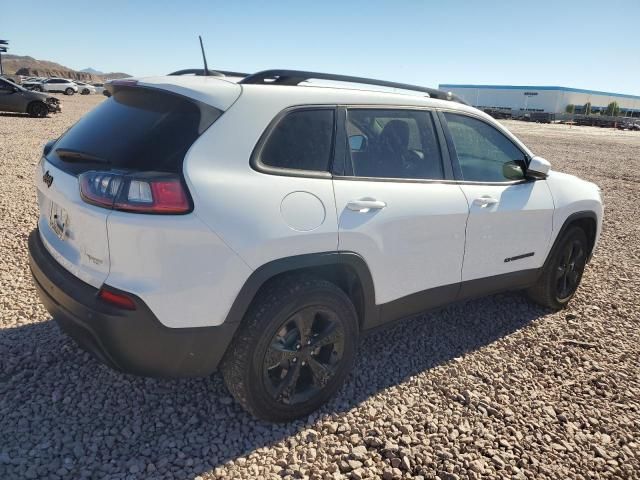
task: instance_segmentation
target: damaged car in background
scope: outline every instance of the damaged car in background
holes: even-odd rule
[[[61,112],[61,104],[59,99],[48,94],[28,90],[4,78],[0,78],[0,111],[7,112],[26,113],[33,117],[45,117],[50,113],[56,113]]]

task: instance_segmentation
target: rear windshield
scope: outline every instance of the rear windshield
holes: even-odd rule
[[[90,169],[122,169],[138,171],[156,171],[181,173],[183,160],[187,151],[198,137],[222,114],[220,110],[182,96],[162,91],[137,87],[120,87],[107,99],[83,117],[55,143],[47,159],[59,168],[76,175]],[[82,154],[82,157],[64,154],[65,151]],[[85,158],[96,158],[90,162]]]

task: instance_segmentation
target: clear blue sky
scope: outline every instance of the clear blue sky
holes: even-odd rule
[[[10,52],[54,61],[76,69],[92,67],[102,71],[122,71],[136,75],[164,74],[177,69],[202,66],[196,35],[203,34],[210,67],[251,72],[268,68],[294,68],[372,77],[436,87],[439,83],[466,83],[558,85],[640,95],[640,51],[637,34],[640,29],[640,0],[441,1],[398,0],[394,1],[230,1],[71,1],[3,1],[0,10],[0,38],[10,39]]]

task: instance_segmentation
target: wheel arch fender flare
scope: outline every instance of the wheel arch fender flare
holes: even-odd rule
[[[595,211],[589,210],[583,210],[581,211],[575,212],[567,216],[554,239],[552,246],[546,258],[544,266],[546,267],[551,258],[558,247],[558,243],[562,237],[570,227],[585,220],[593,222],[593,232],[585,232],[591,243],[587,262],[592,258],[594,243],[596,239],[598,224],[598,217]]]
[[[334,267],[347,268],[356,276],[362,291],[362,302],[360,316],[361,329],[375,320],[378,312],[375,302],[375,292],[373,280],[368,266],[365,261],[359,254],[352,252],[322,252],[281,258],[269,262],[256,269],[247,279],[235,299],[226,318],[225,323],[231,323],[239,325],[257,294],[263,286],[276,277],[283,274],[325,269]]]

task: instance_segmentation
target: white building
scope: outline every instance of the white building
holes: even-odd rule
[[[611,102],[617,102],[620,108],[620,115],[640,117],[640,96],[564,87],[554,86],[532,86],[441,84],[439,89],[453,92],[475,107],[482,109],[499,109],[512,110],[514,115],[530,112],[564,113],[567,105],[572,104],[576,106],[575,113],[583,113],[582,109],[585,104],[591,103],[593,112],[604,111]]]

